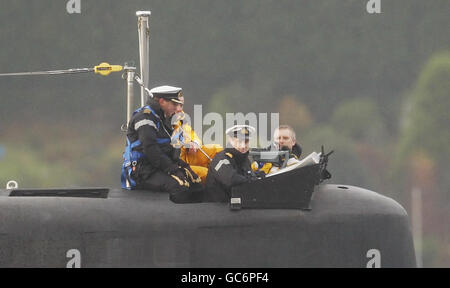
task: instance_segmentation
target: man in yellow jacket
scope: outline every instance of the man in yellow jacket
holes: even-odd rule
[[[201,140],[189,124],[185,123],[183,107],[184,103],[184,97],[182,95],[179,99],[183,102],[183,105],[180,105],[172,121],[174,129],[174,132],[172,136],[172,144],[175,146],[181,147],[180,152],[180,159],[189,164],[192,170],[202,179],[202,183],[205,183],[206,177],[208,173],[208,168],[212,158],[219,152],[224,149],[220,145],[214,144],[203,145]]]

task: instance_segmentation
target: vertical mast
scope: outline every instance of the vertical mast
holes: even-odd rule
[[[128,125],[131,119],[133,111],[134,111],[134,88],[135,72],[136,68],[131,65],[126,64],[124,68],[126,72],[127,88],[127,120],[126,125]],[[123,130],[126,131],[125,127]]]
[[[141,89],[141,107],[145,105],[147,98],[145,93],[145,89],[144,87],[148,87],[149,77],[149,18],[150,14],[151,16],[151,11],[137,11],[136,14],[138,18],[138,27],[139,43],[140,65],[140,74],[142,81],[144,85]]]

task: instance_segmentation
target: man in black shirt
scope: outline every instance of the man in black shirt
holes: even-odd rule
[[[302,153],[302,149],[299,144],[297,144],[296,134],[292,127],[288,125],[280,125],[274,132],[274,142],[277,149],[275,150],[289,150],[291,158],[299,159]]]
[[[180,98],[182,97],[181,88],[169,86],[160,86],[150,90],[154,98],[149,98],[147,105],[135,111],[128,125],[127,136],[127,144],[124,155],[124,162],[122,168],[122,187],[126,189],[146,189],[155,191],[170,192],[171,199],[175,202],[182,202],[186,201],[185,197],[189,198],[190,193],[185,192],[201,181],[190,168],[188,164],[179,159],[179,151],[171,145],[171,138],[173,130],[171,123],[171,118],[175,112],[179,110],[183,102]]]
[[[229,202],[231,195],[231,188],[237,185],[257,179],[257,178],[251,168],[250,162],[248,158],[249,144],[250,135],[256,131],[253,127],[246,125],[235,125],[227,130],[226,132],[230,146],[217,154],[216,155],[210,164],[206,181],[206,186],[205,201],[214,202]]]
[[[273,143],[268,147],[264,150],[287,151],[289,151],[289,160],[293,162],[299,159],[302,153],[302,147],[297,143],[296,134],[294,130],[291,126],[287,125],[281,125],[275,129],[273,137]],[[278,164],[259,162],[254,162],[252,165],[253,170],[257,172],[263,172],[268,175],[270,172],[274,172],[273,167],[275,164],[275,171],[279,169],[278,165],[284,162],[285,158],[281,158]]]

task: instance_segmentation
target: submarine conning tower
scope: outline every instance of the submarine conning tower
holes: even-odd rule
[[[246,193],[246,186],[235,192],[234,199],[239,199],[239,209],[232,210],[229,203],[192,203],[176,204],[169,200],[169,195],[158,191],[126,190],[116,187],[24,189],[12,182],[4,189],[0,189],[0,267],[244,267],[411,267],[416,267],[414,248],[407,212],[397,202],[378,193],[361,188],[347,185],[323,184],[320,178],[305,186],[279,186],[269,178],[263,183],[285,197],[281,203],[276,201],[281,197],[273,197],[274,193],[258,198],[257,194]],[[135,13],[138,18],[141,76],[135,75],[136,69],[133,65],[125,65],[127,85],[127,123],[131,116],[133,104],[133,87],[135,79],[141,87],[141,106],[145,103],[148,83],[148,20],[151,11],[139,11]],[[319,164],[319,174],[312,168],[293,171],[280,175],[298,181],[302,179],[299,175],[322,175],[323,170]],[[76,73],[119,70],[108,64],[90,69],[80,69]],[[72,257],[79,257],[75,264]],[[297,197],[297,202],[288,197]]]

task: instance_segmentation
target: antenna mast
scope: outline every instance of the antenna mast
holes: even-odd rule
[[[144,87],[148,87],[149,77],[149,33],[150,35],[149,28],[149,16],[151,15],[151,11],[137,11],[136,15],[138,18],[138,28],[139,42],[140,64],[140,74],[143,84],[143,88],[141,85],[141,107],[145,105],[147,98]]]

